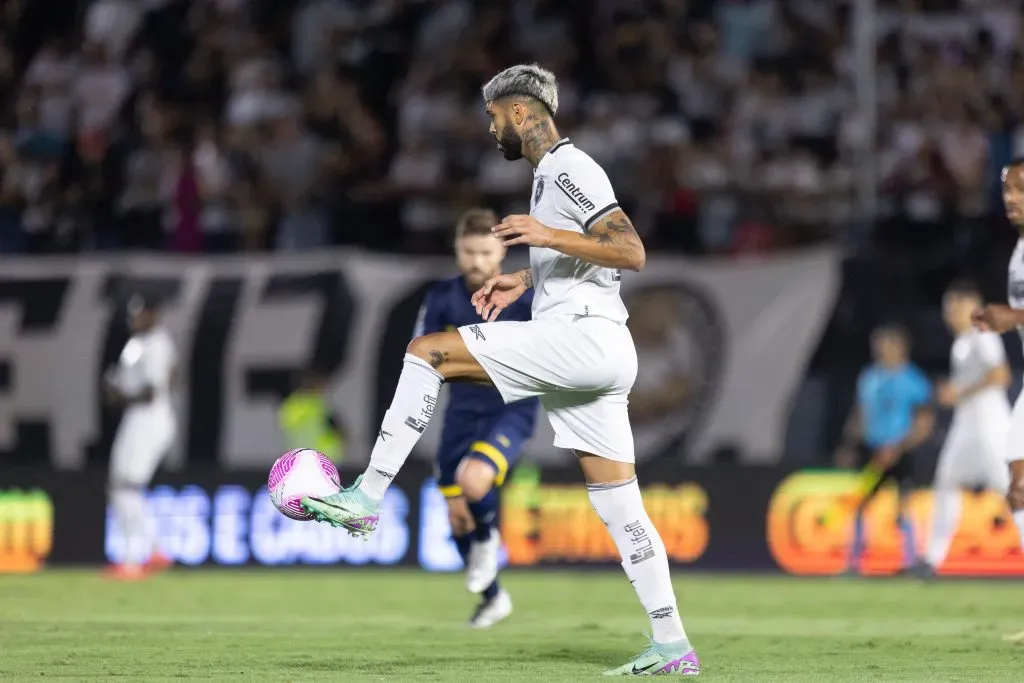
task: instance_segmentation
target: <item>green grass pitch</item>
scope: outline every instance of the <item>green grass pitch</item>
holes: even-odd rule
[[[165,680],[338,681],[405,680],[458,681],[593,681],[604,668],[623,663],[641,644],[647,622],[626,579],[614,572],[508,572],[503,580],[515,599],[516,614],[489,631],[473,632],[463,625],[475,601],[464,590],[461,575],[341,568],[308,570],[177,570],[140,584],[103,582],[93,571],[50,571],[36,576],[0,576],[0,681],[53,679],[146,681]],[[1024,645],[1003,642],[1004,634],[1024,631],[1024,588],[1017,582],[867,580],[725,577],[680,573],[674,577],[688,633],[704,661],[704,679],[715,681],[986,681],[1024,681]]]

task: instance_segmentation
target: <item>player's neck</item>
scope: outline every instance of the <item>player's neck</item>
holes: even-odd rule
[[[522,136],[522,148],[523,156],[530,162],[532,166],[536,167],[544,156],[560,139],[557,131],[551,119],[532,115],[524,122]]]

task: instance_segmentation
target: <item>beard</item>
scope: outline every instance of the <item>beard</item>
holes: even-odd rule
[[[523,158],[522,149],[522,139],[516,131],[511,122],[507,122],[501,132],[499,140],[499,148],[506,160],[513,161]]]
[[[474,290],[478,288],[491,277],[492,277],[498,272],[488,273],[478,269],[472,269],[462,274],[467,284]]]

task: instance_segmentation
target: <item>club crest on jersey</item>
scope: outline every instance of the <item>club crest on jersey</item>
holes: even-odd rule
[[[539,178],[537,181],[533,197],[533,206],[536,207],[539,203],[543,195],[544,189],[544,182],[543,178]]]

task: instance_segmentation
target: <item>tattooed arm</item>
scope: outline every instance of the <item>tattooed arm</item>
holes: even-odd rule
[[[526,268],[513,273],[527,289],[531,288],[534,285],[532,272],[532,268]]]
[[[582,234],[567,230],[549,228],[528,215],[509,216],[492,229],[493,234],[503,239],[506,246],[521,244],[537,247],[550,248],[599,266],[641,271],[646,261],[645,249],[630,220],[621,209],[615,209],[593,224],[587,232]]]
[[[645,247],[629,219],[623,211],[616,209],[595,223],[588,232],[583,234],[561,230],[554,230],[550,247],[566,254],[600,266],[640,271],[644,267],[646,260]]]

